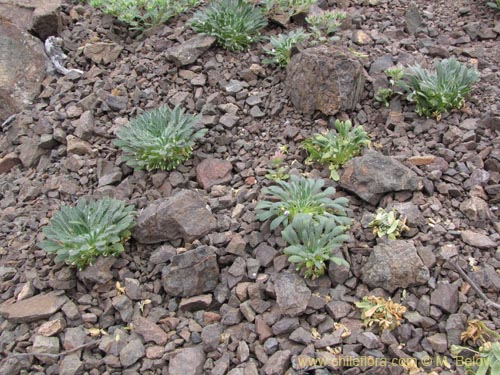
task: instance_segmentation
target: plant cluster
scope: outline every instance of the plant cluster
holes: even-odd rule
[[[313,44],[317,44],[324,43],[329,41],[329,37],[333,34],[339,29],[342,24],[342,22],[347,16],[346,12],[339,11],[329,10],[314,14],[306,17],[306,21],[309,25],[313,38]]]
[[[362,126],[352,127],[352,123],[348,120],[344,121],[335,120],[335,124],[336,132],[329,131],[323,134],[317,134],[310,138],[305,140],[302,145],[309,155],[305,163],[317,162],[327,164],[331,172],[331,178],[336,181],[339,180],[337,169],[343,165],[353,157],[359,154],[362,147],[370,145],[370,140],[368,135]]]
[[[349,236],[345,234],[347,227],[337,225],[334,221],[321,216],[315,220],[311,215],[303,214],[297,214],[290,225],[283,230],[282,235],[289,245],[283,251],[288,257],[289,262],[297,264],[297,270],[304,270],[304,276],[314,278],[321,276],[325,273],[325,261],[329,260],[339,265],[344,265],[348,267],[349,265],[343,258],[337,257],[332,255],[332,251],[340,247],[344,242],[349,240]]]
[[[474,355],[476,360],[466,363],[465,368],[468,374],[482,375],[491,374],[500,374],[500,334],[488,328],[482,321],[476,320],[468,321],[468,329],[461,334],[461,340],[465,342],[469,339],[476,345],[479,344],[479,348],[475,350],[471,348],[458,345],[452,345],[450,352],[457,357],[463,351],[471,353]]]
[[[269,15],[287,15],[288,17],[292,17],[298,14],[307,13],[312,6],[316,3],[316,0],[265,0],[263,4],[265,13]]]
[[[191,8],[199,4],[201,0],[90,0],[90,6],[101,9],[104,13],[112,15],[121,21],[131,26],[132,29],[142,30],[166,22],[171,18],[182,13]]]
[[[288,168],[283,165],[285,159],[285,155],[286,151],[280,151],[276,151],[270,161],[270,167],[271,167],[270,171],[266,174],[266,178],[275,182],[279,181],[286,180],[290,177],[288,173]]]
[[[428,117],[435,117],[438,121],[443,114],[452,109],[458,109],[462,107],[465,101],[465,97],[469,94],[472,84],[479,80],[479,74],[475,68],[469,68],[459,62],[454,58],[450,58],[439,61],[434,61],[434,70],[423,69],[419,64],[409,68],[409,72],[406,76],[409,81],[404,85],[408,93],[407,99],[416,103],[416,110],[419,115],[424,115]]]
[[[272,219],[270,226],[272,230],[283,224],[284,228],[282,235],[289,245],[284,251],[291,263],[297,264],[297,270],[304,270],[305,276],[314,278],[323,275],[325,270],[325,261],[330,260],[338,264],[348,264],[343,259],[332,256],[332,251],[350,238],[344,234],[351,222],[347,215],[346,209],[348,204],[347,198],[330,199],[336,192],[332,186],[322,191],[324,181],[292,176],[289,182],[277,181],[278,186],[273,186],[263,189],[263,193],[270,195],[271,200],[259,202],[256,207],[257,218],[262,221]]]
[[[287,34],[281,34],[277,36],[271,36],[269,40],[272,47],[271,49],[264,49],[265,53],[272,56],[270,59],[265,59],[263,62],[267,64],[275,64],[281,67],[286,67],[290,61],[292,49],[296,44],[301,43],[307,40],[309,36],[301,27],[299,29],[292,31]]]
[[[248,49],[250,45],[260,39],[260,30],[267,25],[267,21],[262,11],[244,0],[214,0],[205,8],[195,13],[190,22],[191,27],[197,32],[213,36],[217,39],[217,43],[223,47],[232,51],[239,51]]]
[[[390,100],[395,94],[402,94],[397,89],[401,87],[402,81],[405,75],[403,68],[399,66],[389,68],[385,70],[385,73],[389,79],[389,87],[379,89],[375,97],[376,100],[383,103],[388,108]]]
[[[40,247],[47,252],[56,254],[55,262],[64,262],[81,270],[87,265],[92,263],[99,256],[118,255],[125,250],[123,245],[130,237],[130,230],[133,226],[134,220],[134,206],[127,206],[119,200],[107,198],[97,201],[88,201],[80,199],[75,207],[65,206],[52,217],[49,225],[44,228],[43,232],[46,238],[40,243]]]
[[[361,319],[363,320],[366,327],[370,327],[376,323],[382,331],[387,330],[392,330],[400,325],[404,314],[406,311],[406,307],[394,302],[389,299],[387,300],[381,297],[369,296],[365,296],[361,301],[356,303],[356,306],[361,309]]]
[[[410,230],[406,223],[407,217],[400,218],[398,214],[395,209],[388,212],[382,208],[378,208],[376,212],[373,220],[369,223],[369,227],[373,229],[373,233],[380,238],[386,235],[390,240],[395,240],[401,236],[402,232]]]
[[[135,169],[142,169],[151,170],[155,169],[170,170],[175,168],[190,157],[196,140],[204,136],[206,129],[195,131],[194,124],[198,121],[198,116],[186,114],[179,106],[172,110],[167,105],[139,115],[128,124],[117,131],[118,139],[113,142],[125,152],[124,159],[128,165]]]
[[[331,186],[321,192],[324,182],[322,179],[308,179],[291,175],[290,182],[284,181],[278,181],[276,186],[267,187],[262,190],[263,194],[269,195],[271,199],[259,202],[255,209],[259,220],[263,221],[273,218],[270,226],[271,230],[276,229],[281,223],[285,227],[289,225],[297,214],[306,214],[311,216],[316,219],[322,216],[327,218],[340,225],[350,225],[350,220],[347,216],[346,207],[347,209],[348,199],[344,197],[333,199],[329,198],[335,194],[335,189]]]

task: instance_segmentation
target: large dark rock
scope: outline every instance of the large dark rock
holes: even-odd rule
[[[45,76],[46,66],[47,60],[42,43],[38,40],[12,23],[0,17],[0,123],[4,121],[11,115],[19,112],[24,108],[31,105],[36,96],[40,93],[41,88],[41,84]]]
[[[169,295],[180,297],[189,297],[199,295],[214,290],[218,283],[219,271],[215,252],[213,248],[203,246],[174,256],[171,260],[171,264],[163,269],[162,276],[162,281],[163,287]]]
[[[43,41],[48,37],[60,34],[62,27],[62,22],[60,13],[62,0],[0,0],[0,16],[10,21],[24,31],[31,31]]]
[[[418,175],[395,159],[373,151],[368,151],[362,156],[354,158],[345,164],[343,173],[340,180],[340,185],[344,188],[354,193],[364,200],[373,205],[376,205],[384,194],[389,192],[406,191],[414,191],[418,189],[419,183]]]
[[[152,204],[142,211],[137,220],[137,225],[134,230],[133,237],[139,242],[147,244],[151,244],[178,239],[183,239],[186,241],[192,241],[201,237],[213,231],[216,227],[216,220],[213,214],[208,209],[206,204],[199,194],[194,191],[188,190],[182,190],[173,196]]]
[[[410,286],[422,285],[427,282],[430,276],[429,270],[424,264],[422,260],[419,256],[415,247],[413,241],[394,240],[392,241],[388,240],[387,242],[376,245],[362,270],[362,280],[369,286],[373,288],[382,288],[391,293],[398,288],[406,288]]]
[[[317,110],[327,115],[333,115],[342,110],[353,110],[359,101],[365,83],[363,68],[359,61],[346,52],[332,46],[324,45],[306,49],[292,57],[287,69],[286,87],[295,108],[305,114],[311,115]]]

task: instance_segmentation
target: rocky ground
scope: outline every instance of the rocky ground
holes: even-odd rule
[[[302,116],[290,103],[285,90],[286,71],[261,64],[263,42],[246,53],[230,53],[213,46],[193,62],[182,67],[177,47],[195,35],[185,24],[190,15],[179,16],[142,39],[88,6],[65,3],[62,34],[69,67],[84,70],[84,74],[48,75],[43,82],[43,90],[31,108],[22,112],[0,132],[0,299],[3,316],[0,320],[0,374],[285,374],[403,374],[403,367],[351,367],[319,366],[301,369],[296,358],[302,356],[332,359],[330,348],[340,348],[345,355],[397,358],[447,355],[451,368],[434,363],[422,369],[443,374],[465,373],[462,367],[456,368],[448,348],[457,343],[468,319],[481,319],[497,330],[500,326],[498,310],[485,302],[452,265],[457,262],[488,298],[497,302],[500,289],[500,230],[498,205],[500,201],[500,85],[499,14],[481,1],[386,1],[342,0],[326,4],[344,9],[349,15],[339,43],[357,53],[368,74],[360,102],[354,110],[336,115],[365,127],[372,140],[372,150],[346,168],[357,177],[369,166],[386,166],[370,168],[365,181],[376,181],[381,190],[365,195],[362,187],[344,177],[337,194],[350,197],[351,240],[339,254],[349,261],[351,269],[330,265],[328,275],[313,281],[303,279],[286,260],[279,231],[270,232],[268,224],[256,220],[254,209],[262,188],[271,183],[266,177],[270,159],[281,146],[289,146],[285,161],[293,173],[329,177],[327,168],[305,165],[299,142],[329,126],[326,116]],[[144,209],[133,238],[120,258],[102,259],[81,273],[57,263],[37,246],[43,228],[57,209],[84,196],[114,196]],[[172,172],[134,172],[122,163],[120,153],[111,143],[115,130],[142,111],[165,104],[180,105],[202,116],[202,125],[210,129],[190,160]],[[444,116],[440,122],[416,116],[414,107],[396,97],[387,109],[374,100],[374,90],[384,84],[382,71],[394,64],[426,63],[449,56],[477,66],[482,77],[463,109]],[[402,325],[390,333],[364,327],[354,303],[369,294],[389,297],[409,308]],[[377,241],[366,224],[377,207],[395,207],[407,216],[411,229],[401,241]],[[152,222],[169,227],[181,221],[176,233],[158,233]],[[266,35],[280,33],[279,26],[268,26]],[[343,338],[338,321],[352,332]],[[415,5],[422,19],[406,10]],[[173,207],[170,216],[161,214],[166,206]],[[54,354],[50,356],[22,354],[32,352]]]

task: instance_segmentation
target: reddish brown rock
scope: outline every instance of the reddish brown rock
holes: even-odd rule
[[[217,159],[208,158],[202,161],[196,168],[197,180],[201,187],[207,190],[213,187],[211,186],[224,184],[230,182],[232,178],[231,169],[232,171],[232,164],[228,161]]]
[[[0,159],[0,174],[5,173],[6,173],[16,166],[22,163],[18,156],[15,152],[13,152],[8,154],[1,158]]]
[[[145,342],[154,342],[159,345],[165,345],[168,340],[168,335],[164,330],[148,319],[143,317],[138,317],[133,320],[134,331],[140,335],[144,338]]]

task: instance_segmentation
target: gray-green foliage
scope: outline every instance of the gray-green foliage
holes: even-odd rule
[[[331,178],[335,180],[340,179],[336,170],[353,157],[359,154],[362,147],[369,146],[371,142],[368,135],[362,126],[352,128],[352,124],[349,120],[345,121],[336,120],[335,123],[336,132],[330,131],[323,134],[317,134],[312,137],[305,140],[302,145],[309,155],[306,161],[307,163],[316,162],[328,164],[331,172]]]
[[[312,6],[316,3],[316,0],[265,0],[263,4],[264,4],[264,9],[266,14],[273,15],[286,15],[290,17],[302,13],[307,13]]]
[[[267,26],[267,21],[262,11],[254,6],[243,0],[214,0],[205,8],[196,12],[190,22],[191,27],[197,32],[213,36],[217,39],[218,44],[227,49],[234,51],[239,51],[248,49],[252,43],[260,39],[260,30]]]
[[[348,199],[344,197],[334,199],[330,198],[335,194],[335,188],[329,187],[323,191],[321,190],[325,182],[321,179],[308,179],[303,177],[291,176],[290,181],[276,181],[277,185],[266,188],[262,190],[263,194],[269,195],[270,199],[258,203],[256,207],[257,218],[262,221],[273,218],[270,227],[273,230],[281,224],[285,227],[291,222],[297,214],[306,214],[310,215],[315,219],[321,217],[325,217],[335,223],[342,225],[349,225],[351,221],[347,216],[346,210],[348,203]]]
[[[314,219],[311,215],[303,214],[297,214],[290,225],[283,230],[282,235],[289,245],[283,251],[288,257],[289,262],[296,264],[299,271],[303,269],[305,277],[310,277],[314,278],[322,276],[325,272],[325,262],[329,261],[349,267],[349,264],[342,258],[333,256],[333,250],[337,249],[345,242],[349,240],[349,236],[345,234],[346,226],[337,225],[335,221],[325,217],[321,217]]]
[[[275,64],[281,67],[286,67],[290,61],[291,57],[291,53],[293,46],[297,44],[305,41],[310,36],[301,28],[285,34],[280,34],[277,36],[271,36],[269,40],[272,47],[272,49],[264,49],[265,53],[272,56],[270,59],[265,59],[263,62],[267,64]]]
[[[488,6],[492,8],[500,11],[500,0],[495,0],[495,2],[492,1],[487,3]]]
[[[194,125],[198,120],[198,116],[186,114],[179,106],[172,110],[167,106],[143,113],[118,130],[117,135],[118,139],[113,143],[124,151],[124,159],[128,165],[135,169],[142,169],[151,170],[155,169],[170,170],[175,168],[181,163],[190,158],[196,140],[203,137],[207,130],[203,129],[196,131]]]
[[[90,5],[100,9],[105,13],[113,16],[131,26],[131,28],[140,30],[166,22],[171,18],[199,4],[201,0],[90,0]]]
[[[479,74],[475,68],[469,68],[459,62],[454,58],[450,58],[439,61],[434,61],[434,70],[424,69],[418,64],[410,68],[407,75],[408,81],[405,87],[408,93],[407,99],[416,103],[416,110],[419,115],[432,116],[439,120],[442,114],[452,109],[457,109],[463,106],[466,97],[470,92],[472,84],[479,80]]]
[[[401,235],[403,231],[406,231],[410,229],[406,226],[406,218],[397,217],[399,216],[395,209],[388,212],[382,208],[378,208],[372,221],[369,223],[369,227],[373,229],[373,233],[377,235],[379,238],[385,236],[392,240],[397,239]]]
[[[390,100],[395,94],[400,94],[399,89],[401,88],[402,80],[405,75],[403,68],[399,66],[394,66],[396,67],[389,68],[385,70],[385,73],[389,79],[389,88],[383,88],[379,89],[375,97],[376,100],[383,103],[388,108]]]
[[[312,34],[313,38],[313,44],[324,43],[328,42],[332,38],[328,38],[333,34],[339,29],[342,24],[342,22],[347,16],[346,12],[332,10],[328,10],[315,14],[306,17],[306,21],[309,25],[309,28]]]
[[[44,228],[45,239],[40,243],[40,247],[47,252],[56,254],[55,262],[65,262],[69,265],[75,266],[79,269],[83,269],[86,265],[90,264],[99,256],[116,256],[125,250],[123,244],[130,236],[130,231],[134,223],[134,206],[126,206],[122,201],[106,198],[98,201],[91,201],[87,203],[85,199],[80,199],[75,207],[65,206],[53,215],[49,225]]]

